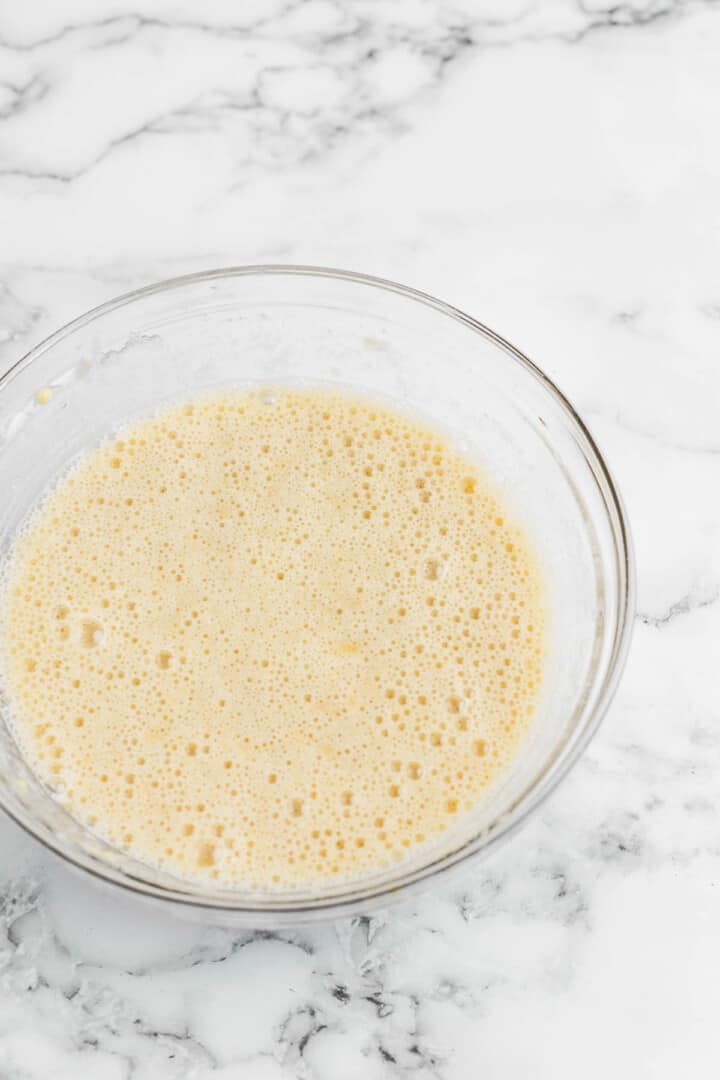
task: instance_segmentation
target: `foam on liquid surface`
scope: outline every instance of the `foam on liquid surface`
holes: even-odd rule
[[[461,454],[444,435],[386,405],[329,391],[276,391],[206,395],[134,424],[84,457],[44,499],[19,537],[7,566],[0,615],[3,672],[19,744],[38,775],[64,798],[74,814],[120,847],[184,876],[269,888],[303,885],[371,872],[429,842],[476,804],[516,753],[537,702],[543,655],[542,585],[528,543],[476,463]]]

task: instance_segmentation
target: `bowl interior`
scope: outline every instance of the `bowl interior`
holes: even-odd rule
[[[598,719],[621,656],[629,588],[624,527],[614,490],[587,434],[551,383],[500,339],[450,308],[400,287],[357,276],[289,268],[259,268],[194,276],[147,289],[90,313],[37,348],[0,382],[0,555],[4,555],[34,503],[81,452],[133,418],[206,389],[282,383],[335,385],[389,399],[447,429],[487,468],[534,540],[547,584],[550,619],[548,667],[542,697],[521,754],[480,806],[431,849],[359,882],[328,885],[311,892],[262,895],[186,881],[147,866],[95,836],[64,811],[27,769],[5,722],[0,723],[0,797],[11,814],[66,857],[105,878],[168,898],[246,913],[256,925],[301,912],[329,910],[383,896],[487,846],[531,808],[573,759]]]

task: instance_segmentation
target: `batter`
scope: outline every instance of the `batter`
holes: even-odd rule
[[[0,656],[17,739],[32,768],[83,822],[136,857],[186,877],[271,889],[305,886],[374,871],[428,843],[475,805],[517,752],[536,704],[543,668],[543,588],[527,539],[480,468],[441,433],[384,403],[324,390],[270,390],[208,394],[145,418],[86,454],[43,500],[19,536],[5,570],[0,607]]]

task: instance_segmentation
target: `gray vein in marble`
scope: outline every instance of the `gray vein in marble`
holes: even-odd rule
[[[468,922],[510,912],[519,919],[530,920],[544,917],[568,927],[575,925],[587,926],[588,900],[579,881],[574,879],[569,866],[556,860],[530,865],[522,871],[522,881],[488,870],[474,878],[472,893],[461,893],[457,900],[458,911],[464,921]]]
[[[665,0],[660,0],[648,5],[627,3],[611,3],[605,8],[598,9],[586,0],[577,0],[578,9],[590,19],[588,26],[568,39],[574,42],[581,41],[594,31],[614,28],[643,27],[679,14],[684,9],[701,6],[711,6],[717,0]]]
[[[628,810],[614,813],[601,825],[586,851],[589,856],[602,862],[611,862],[615,864],[619,862],[637,862],[643,857],[645,845],[640,816],[637,812]]]
[[[173,119],[192,115],[192,107],[188,106],[160,114],[144,122],[133,129],[109,141],[99,153],[81,167],[70,172],[62,172],[20,168],[5,168],[0,165],[0,177],[4,176],[32,180],[50,181],[62,184],[68,184],[88,174],[120,147],[131,143],[144,135],[165,133],[173,130],[172,123]]]
[[[38,75],[34,75],[21,85],[10,81],[0,80],[0,87],[4,88],[10,93],[10,99],[4,106],[0,107],[0,121],[5,120],[12,116],[16,116],[45,98],[50,88],[47,82]]]
[[[109,32],[107,37],[93,43],[93,47],[97,48],[126,43],[140,31],[147,29],[157,29],[168,32],[179,31],[190,31],[224,38],[244,34],[250,31],[255,32],[272,20],[272,15],[243,24],[215,24],[181,18],[175,19],[164,19],[144,15],[138,12],[129,12],[104,18],[65,25],[48,35],[37,37],[29,41],[14,40],[0,32],[0,47],[26,54],[86,33]],[[286,7],[286,12],[294,8],[294,4]]]
[[[216,941],[205,943],[194,948],[190,952],[163,964],[151,964],[147,966],[126,969],[126,973],[131,976],[140,976],[181,971],[201,965],[221,964],[252,944],[264,941],[274,941],[298,949],[307,955],[313,955],[314,949],[312,942],[303,938],[300,934],[284,934],[268,931],[251,931],[234,938],[230,933],[220,932]]]
[[[289,1013],[281,1023],[278,1032],[278,1043],[281,1049],[281,1060],[285,1063],[294,1065],[302,1058],[311,1040],[323,1031],[328,1030],[328,1024],[319,1010],[314,1005],[304,1005]]]
[[[709,607],[715,604],[720,597],[720,586],[716,584],[710,587],[699,588],[675,602],[666,610],[658,615],[638,611],[636,618],[644,625],[659,628],[671,624],[678,618]]]

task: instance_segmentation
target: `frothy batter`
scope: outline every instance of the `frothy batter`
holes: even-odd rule
[[[3,674],[18,742],[37,775],[66,801],[73,813],[118,846],[180,875],[273,889],[366,874],[430,841],[476,804],[516,753],[536,704],[543,661],[542,585],[528,542],[479,468],[439,432],[384,404],[329,391],[278,390],[209,395],[166,409],[89,452],[48,494],[18,538],[5,572],[0,618]]]

